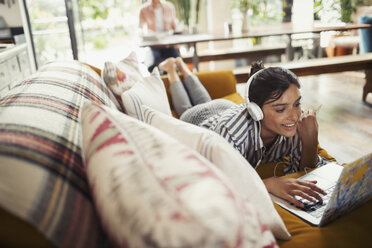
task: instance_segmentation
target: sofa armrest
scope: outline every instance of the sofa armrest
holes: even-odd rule
[[[82,64],[83,64],[89,67],[93,70],[99,75],[101,76],[102,70],[94,66],[87,63],[82,62]]]
[[[221,98],[234,93],[236,92],[236,86],[237,82],[232,70],[220,70],[218,71],[199,72],[194,74],[197,76],[209,93],[212,99]]]
[[[0,217],[1,221],[0,230],[0,247],[55,247],[46,237],[33,226],[25,221],[24,221],[5,210],[0,207]]]

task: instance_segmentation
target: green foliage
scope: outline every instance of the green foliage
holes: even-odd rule
[[[186,26],[190,26],[191,13],[193,9],[194,8],[196,16],[195,17],[195,23],[197,24],[199,21],[199,13],[200,5],[201,1],[199,0],[166,0],[173,3],[175,7],[178,19],[182,20]]]
[[[83,9],[82,13],[84,19],[90,18],[95,19],[99,18],[106,19],[108,15],[109,11],[109,10],[112,6],[111,4],[107,4],[107,3],[100,0],[80,0],[81,6]]]
[[[322,0],[315,0],[314,3],[314,19],[316,20],[320,20],[320,16],[319,14],[323,8],[322,4]]]
[[[281,0],[233,0],[230,7],[239,9],[241,13],[247,13],[247,11],[251,10],[249,19],[250,25],[255,26],[265,24],[279,23],[282,19],[282,13],[281,8],[278,8],[278,4],[281,4]]]
[[[177,3],[178,1],[177,7],[180,14],[186,25],[189,26],[190,18],[190,13],[191,7],[190,0],[178,0]]]
[[[108,43],[107,38],[106,38],[103,36],[97,36],[99,37],[95,37],[95,39],[93,41],[94,47],[98,49],[104,49],[107,45]]]
[[[200,0],[197,0],[195,8],[196,12],[196,22],[194,23],[198,24],[199,22],[199,14],[200,4]]]
[[[234,0],[230,3],[232,4],[232,8],[236,8],[240,10],[241,13],[245,13],[250,9],[252,9],[254,14],[258,14],[260,7],[260,5],[261,3],[265,5],[268,4],[266,3],[271,1],[269,0]]]
[[[355,5],[354,7],[352,1],[348,0],[340,0],[341,10],[341,20],[344,22],[348,23],[352,22],[351,17],[352,13],[356,12],[355,11]]]
[[[336,0],[334,1],[333,1],[330,7],[334,10],[338,10],[339,11],[341,16],[340,20],[344,22],[349,23],[353,22],[352,17],[352,16],[355,12],[358,6],[371,4],[371,0]],[[319,14],[323,9],[323,0],[315,0],[314,3],[314,9],[315,17],[319,19]]]

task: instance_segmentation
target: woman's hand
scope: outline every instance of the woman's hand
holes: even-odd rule
[[[275,195],[292,203],[296,206],[303,208],[304,204],[296,199],[295,196],[298,196],[315,203],[318,201],[322,203],[322,199],[319,194],[327,195],[325,194],[327,193],[320,188],[316,186],[317,181],[301,180],[290,178],[280,178],[272,177],[263,180],[265,185],[269,192]]]
[[[317,156],[318,150],[318,124],[316,118],[316,113],[319,111],[320,107],[317,110],[311,109],[303,112],[297,126],[297,132],[301,140],[302,146],[302,152],[300,164],[301,168],[309,167],[311,168],[315,167],[318,161],[318,154]]]
[[[297,126],[297,131],[301,140],[303,143],[316,144],[318,143],[318,125],[316,117],[316,113],[319,111],[320,107],[316,110],[315,110],[311,108],[310,109],[303,112]]]

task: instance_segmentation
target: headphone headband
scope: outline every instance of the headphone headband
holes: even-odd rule
[[[264,68],[258,71],[251,76],[250,77],[247,82],[246,85],[246,89],[245,96],[246,106],[249,113],[253,120],[258,121],[262,120],[264,116],[262,109],[255,103],[254,102],[250,102],[249,97],[249,89],[251,84],[256,77],[264,71],[271,67],[267,67],[269,68]]]
[[[250,102],[249,97],[249,92],[250,86],[255,77],[256,77],[264,71],[268,69],[269,68],[271,67],[266,67],[268,68],[264,68],[256,72],[252,75],[251,75],[247,81],[245,91],[245,99],[244,99],[247,104],[251,103]]]

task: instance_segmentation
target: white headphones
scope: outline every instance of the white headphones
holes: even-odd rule
[[[255,103],[254,102],[250,102],[249,97],[249,89],[251,84],[255,77],[257,77],[257,76],[268,68],[264,68],[251,75],[249,78],[246,84],[245,95],[245,100],[247,109],[253,120],[258,121],[262,120],[264,116],[262,109]]]

